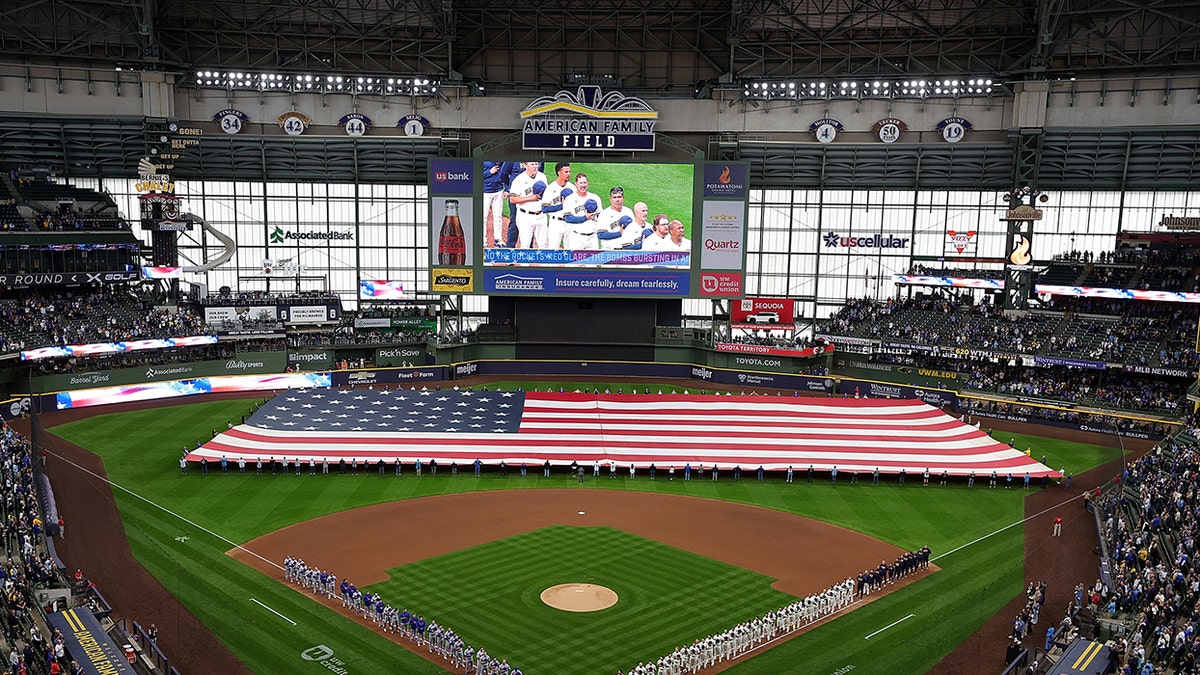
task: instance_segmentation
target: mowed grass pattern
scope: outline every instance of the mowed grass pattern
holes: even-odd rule
[[[734,674],[830,673],[851,664],[858,673],[923,673],[1023,590],[1022,490],[988,490],[983,479],[970,491],[961,483],[923,488],[913,479],[901,488],[891,476],[875,487],[868,480],[852,486],[841,477],[835,486],[821,473],[810,485],[799,471],[794,485],[775,475],[763,482],[601,479],[580,485],[561,472],[551,478],[485,475],[403,476],[269,476],[178,473],[179,452],[244,414],[252,400],[197,403],[97,417],[53,428],[52,432],[90,449],[103,457],[134,555],[256,673],[324,673],[322,666],[300,659],[300,652],[316,644],[327,644],[340,657],[354,655],[349,674],[446,672],[378,635],[326,609],[301,592],[275,582],[224,555],[231,546],[297,522],[364,505],[434,495],[484,490],[556,488],[648,491],[734,501],[816,518],[873,536],[910,550],[928,543],[942,571],[737,666]],[[1047,439],[1016,437],[1017,448],[1032,447],[1035,458],[1046,452],[1048,464],[1078,473],[1121,455],[1117,449]],[[463,627],[438,607],[434,618],[481,636],[478,643],[507,656],[493,644],[491,629],[503,630],[511,615],[498,615],[487,625]],[[525,636],[545,652],[590,649],[591,639],[571,646],[539,630]],[[682,592],[668,620],[691,613],[692,583],[681,574],[665,587]],[[472,603],[472,597],[457,588],[428,584],[428,592],[447,602]],[[553,387],[576,388],[645,388],[645,383],[553,383]],[[542,671],[526,668],[528,675],[613,674],[617,669]],[[253,596],[300,624],[294,628],[251,602]],[[639,626],[628,626],[612,643],[621,646],[638,635]],[[735,622],[736,598],[729,614],[713,615],[712,620],[726,628]],[[1065,500],[1090,486],[1075,484],[1072,490],[1061,489]],[[866,641],[866,636],[912,614],[908,619]],[[628,653],[633,663],[661,655]],[[408,589],[388,599],[410,602]],[[42,440],[53,453],[55,439],[46,435]],[[522,385],[545,389],[548,383]],[[173,539],[187,533],[186,544]]]
[[[403,597],[408,609],[424,616],[453,618],[452,627],[470,644],[485,645],[489,653],[533,673],[613,673],[667,653],[695,639],[792,602],[794,598],[771,588],[772,578],[607,527],[554,526],[390,570],[391,580],[370,587],[386,599]],[[550,608],[540,600],[540,593],[548,587],[569,583],[590,583],[606,586],[618,594],[618,604],[601,611],[581,613]]]

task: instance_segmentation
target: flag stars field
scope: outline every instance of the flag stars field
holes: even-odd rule
[[[762,466],[769,471],[812,465],[819,470],[900,472],[968,474],[1056,475],[1050,468],[921,401],[686,394],[609,394],[452,390],[313,390],[290,391],[265,404],[244,423],[223,432],[187,456],[190,461],[284,456],[317,461],[430,461],[490,464],[532,462],[562,466],[576,462],[664,469],[718,465],[722,468]]]

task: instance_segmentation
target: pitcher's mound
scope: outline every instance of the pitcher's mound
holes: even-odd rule
[[[617,603],[618,597],[614,591],[606,587],[592,584],[580,583],[569,583],[557,585],[546,589],[540,594],[540,599],[549,606],[561,610],[575,612],[590,612],[606,609]]]

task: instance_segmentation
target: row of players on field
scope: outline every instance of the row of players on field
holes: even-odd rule
[[[561,161],[555,165],[555,178],[549,181],[538,162],[483,162],[485,245],[498,248],[592,250],[690,251],[691,243],[684,235],[684,223],[663,213],[649,219],[649,206],[644,202],[636,202],[632,208],[626,206],[623,186],[612,186],[609,191],[609,204],[605,206],[600,195],[590,191],[589,177],[583,171],[572,176],[570,163]],[[507,201],[511,216],[507,231],[503,222],[503,208]]]
[[[628,671],[630,675],[686,675],[737,658],[782,634],[793,632],[833,615],[850,606],[875,590],[927,568],[930,560],[930,549],[925,545],[918,550],[904,553],[890,564],[885,561],[859,574],[857,579],[848,578],[824,590],[736,625],[718,634],[706,636],[655,660],[639,663]],[[377,595],[360,589],[344,578],[339,584],[337,574],[306,565],[302,559],[288,556],[284,561],[284,578],[330,600],[340,597],[342,604],[357,616],[371,620],[386,633],[396,633],[441,656],[468,675],[520,675],[522,671],[505,660],[490,656],[482,648],[477,651],[467,644],[449,627],[439,625],[405,609],[397,609]]]
[[[872,592],[928,567],[931,550],[926,546],[916,551],[904,553],[890,564],[883,560],[877,567],[866,570],[855,579],[847,579],[825,590],[737,625],[720,633],[697,640],[691,645],[679,648],[654,661],[639,663],[628,671],[627,675],[686,675],[715,666],[724,661],[735,659],[765,643],[773,641],[780,634],[786,634],[805,627],[843,610]],[[616,675],[626,675],[622,670]]]
[[[490,656],[483,647],[477,651],[465,642],[451,629],[404,609],[397,609],[377,595],[360,589],[346,579],[339,580],[335,574],[306,565],[302,559],[288,556],[284,561],[285,580],[299,585],[315,594],[332,599],[340,597],[342,604],[355,615],[373,621],[383,632],[397,634],[442,657],[466,675],[522,675],[523,671],[518,667],[510,665],[507,660]]]

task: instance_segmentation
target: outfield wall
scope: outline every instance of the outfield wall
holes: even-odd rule
[[[337,363],[339,349],[302,349],[291,352],[240,353],[235,359],[48,376],[34,379],[34,395],[0,401],[0,417],[7,420],[22,416],[36,400],[46,410],[230,391],[277,391],[294,387],[436,386],[464,378],[522,379],[543,377],[660,379],[693,380],[699,385],[794,390],[811,395],[868,396],[878,398],[914,398],[953,413],[1153,440],[1161,439],[1179,423],[1141,415],[1076,408],[962,392],[944,385],[959,381],[958,372],[907,370],[884,363],[881,369],[866,370],[854,359],[838,358],[839,373],[826,376],[795,374],[795,369],[833,360],[829,353],[803,358],[765,354],[741,354],[689,347],[655,347],[657,362],[558,360],[525,361],[508,358],[512,345],[489,345],[454,345],[438,350],[438,362],[449,353],[497,354],[501,358],[480,358],[441,365],[311,370],[305,365]],[[389,361],[433,360],[424,345],[372,348]],[[1082,416],[1085,420],[1049,419],[1025,413],[1032,408],[1046,408],[1061,417]],[[1099,422],[1085,419],[1095,415],[1104,416]],[[197,377],[178,378],[180,371]],[[101,381],[106,387],[86,386]],[[288,368],[308,371],[292,374]],[[980,408],[981,403],[1000,410]]]

